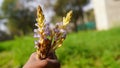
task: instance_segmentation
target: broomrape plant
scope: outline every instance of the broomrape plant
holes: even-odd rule
[[[67,17],[63,17],[63,22],[59,23],[56,23],[55,27],[54,28],[50,28],[50,27],[49,23],[45,23],[45,18],[42,10],[40,6],[38,6],[37,11],[37,16],[36,21],[38,22],[34,24],[37,26],[37,29],[34,29],[35,34],[34,35],[35,38],[39,38],[37,39],[39,40],[35,41],[35,46],[37,49],[37,57],[41,59],[43,59],[47,58],[48,54],[55,51],[55,50],[61,46],[66,37],[67,32],[66,31],[66,27],[68,23],[69,23],[72,16],[72,11],[69,11],[66,16]]]

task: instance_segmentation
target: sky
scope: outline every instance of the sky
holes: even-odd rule
[[[32,11],[34,7],[35,8],[39,5],[41,5],[43,8],[46,20],[46,22],[49,22],[50,21],[52,16],[54,15],[53,8],[51,7],[45,9],[45,7],[43,7],[44,5],[48,0],[34,0],[32,3],[32,1],[30,2],[26,2],[26,0],[19,0],[23,3],[25,3],[25,6],[30,8]],[[52,4],[56,1],[54,0],[49,0]],[[0,0],[0,7],[1,7],[3,0]]]
[[[93,8],[93,4],[92,4],[91,0],[89,1],[91,2],[87,5],[83,7],[84,12],[85,11],[89,11],[88,10]],[[0,0],[0,7],[1,7],[3,0]],[[33,1],[32,6],[37,7],[34,5],[36,5],[35,1],[34,3]],[[41,3],[42,5],[43,1],[45,0],[41,0],[42,2],[42,3],[39,1],[37,4],[40,3]],[[54,1],[55,3],[55,0],[51,0],[51,2]],[[39,0],[35,0],[37,1]],[[31,3],[30,2],[30,4],[31,4]]]
[[[41,5],[43,9],[44,12],[47,20],[45,20],[49,22],[51,19],[50,19],[54,15],[54,12],[52,7],[47,8],[47,7],[44,7],[44,5],[48,0],[35,0],[30,2],[25,2],[26,0],[20,0],[21,2],[25,3],[25,6],[28,7],[34,10],[32,7],[36,8],[37,7],[37,5]],[[93,9],[93,4],[92,4],[92,1],[90,0],[90,3],[89,4],[83,7],[83,11],[89,11],[90,9]],[[56,0],[49,0],[49,2],[52,4],[56,2]],[[0,0],[0,7],[1,7],[3,0]],[[49,6],[49,5],[48,5]],[[46,8],[46,9],[45,9]]]
[[[0,0],[0,7],[1,7],[3,0]]]
[[[35,0],[30,2],[29,3],[27,2],[26,7],[29,7],[30,8],[30,7],[33,7],[36,8],[39,4],[42,7],[43,10],[43,12],[45,16],[46,22],[48,23],[49,22],[51,21],[51,17],[54,16],[54,11],[52,6],[49,6],[50,4],[53,4],[53,1],[55,2],[55,0],[49,0],[49,2],[48,2],[48,0]],[[24,0],[23,0],[24,1]],[[49,3],[50,2],[50,3]]]
[[[92,0],[90,0],[90,3],[83,7],[83,11],[90,11],[88,10],[93,9],[93,5]]]
[[[27,8],[28,6],[31,7],[37,7],[37,5],[41,5],[44,11],[45,16],[46,20],[46,22],[48,22],[52,19],[51,18],[54,14],[53,8],[51,7],[47,8],[47,6],[45,10],[44,4],[48,1],[48,0],[36,0],[32,2],[28,2],[30,3],[26,2],[24,1],[26,0],[19,0],[22,1],[24,3],[28,3],[26,5]],[[88,10],[93,8],[92,2],[89,3],[89,4],[83,7],[84,12],[85,11],[89,11]],[[56,0],[49,0],[53,5],[54,2],[55,3]],[[3,0],[0,0],[0,7],[1,7]],[[48,4],[48,6],[49,6],[49,5]]]

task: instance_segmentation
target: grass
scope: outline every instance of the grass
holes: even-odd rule
[[[31,37],[26,36],[24,37],[20,37],[22,38],[16,37],[15,40],[3,42],[0,43],[1,52],[0,53],[0,60],[3,62],[0,62],[0,68],[22,68],[22,67],[30,55],[31,53],[35,51],[34,46],[34,39]],[[3,67],[6,66],[8,67]]]
[[[120,68],[120,33],[120,28],[117,28],[106,31],[84,31],[76,33],[72,33],[68,35],[66,40],[64,42],[63,46],[56,51],[57,56],[61,63],[62,67],[63,68]],[[0,42],[0,68],[22,68],[22,67],[29,57],[31,53],[35,51],[34,46],[34,38],[31,36],[26,36],[19,38],[20,37],[16,37],[15,40],[8,41],[4,42]]]

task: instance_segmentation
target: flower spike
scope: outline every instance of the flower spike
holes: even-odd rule
[[[44,17],[43,12],[40,6],[38,6],[37,11],[37,19],[36,20],[38,24],[38,27],[41,28],[44,26],[44,22],[45,18]]]
[[[67,17],[63,17],[63,26],[65,26],[70,22],[72,15],[72,10],[68,12],[66,16]]]
[[[45,18],[42,10],[40,6],[38,6],[37,11],[37,16],[36,21],[38,22],[34,24],[39,28],[35,29],[34,30],[35,34],[34,35],[35,38],[37,38],[39,39],[35,41],[35,46],[37,49],[36,53],[37,51],[37,58],[42,59],[44,59],[48,57],[48,56],[51,52],[55,52],[56,49],[62,46],[62,44],[66,37],[67,32],[65,28],[70,21],[70,20],[72,16],[72,11],[69,11],[69,13],[67,13],[66,17],[63,17],[63,23],[56,23],[56,26],[54,28],[50,28],[50,25],[47,23],[45,23]]]

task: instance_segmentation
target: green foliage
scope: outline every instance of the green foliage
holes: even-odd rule
[[[56,53],[62,65],[62,68],[120,68],[120,35],[120,28],[116,28],[118,29],[112,29],[108,31],[90,31],[74,33],[69,34],[64,42],[63,46],[56,51]],[[3,42],[0,42],[0,67],[3,68],[8,68],[6,67],[13,68],[22,68],[22,66],[27,60],[31,53],[35,51],[34,46],[34,38],[33,40],[32,36],[26,36],[19,38],[20,37],[16,37],[15,40]]]
[[[84,23],[83,19],[84,17],[83,18],[83,13],[82,6],[88,3],[88,0],[67,0],[61,1],[63,0],[57,0],[56,4],[54,5],[54,9],[57,15],[60,16],[66,15],[65,14],[65,13],[71,10],[73,11],[72,20],[74,24],[74,30],[77,31],[78,31],[77,28],[77,21],[80,17],[82,21],[80,22]]]
[[[24,64],[28,59],[31,53],[35,51],[34,46],[34,39],[31,37],[26,36],[24,37],[20,37],[22,38],[16,37],[15,40],[8,41],[1,43],[0,42],[0,47],[2,50],[0,52],[0,60],[1,60],[0,64],[0,68],[22,68],[22,67]]]
[[[4,32],[2,31],[0,31],[0,41],[3,41],[12,39],[12,37]]]
[[[79,16],[81,13],[80,13],[81,10],[78,9],[81,8],[84,5],[88,3],[88,0],[64,0],[63,2],[62,0],[57,0],[56,4],[54,5],[54,9],[56,11],[57,15],[62,16],[66,13],[66,11],[73,10],[75,12],[79,13],[77,16]],[[77,7],[77,8],[76,7]],[[75,8],[76,8],[76,9]],[[78,11],[78,12],[77,11]],[[73,18],[74,18],[74,17]]]
[[[15,8],[12,7],[15,7],[15,4],[17,0],[4,0],[2,6],[2,10],[5,12],[3,13],[8,15],[12,13]]]
[[[23,8],[25,7],[17,1],[19,0],[4,0],[3,4],[2,5],[2,9],[4,13],[4,18],[7,18],[8,20],[8,26],[10,30],[13,35],[17,34],[18,35],[26,34],[30,32],[31,32],[34,27],[33,24],[34,26],[35,20],[35,11],[31,11],[27,8]]]

